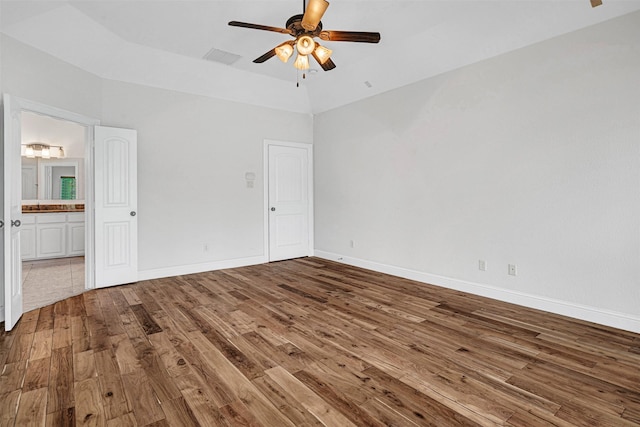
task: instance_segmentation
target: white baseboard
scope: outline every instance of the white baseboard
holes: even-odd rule
[[[616,328],[633,332],[640,333],[640,317],[631,315],[549,298],[502,289],[488,285],[470,282],[379,263],[315,249],[315,256],[321,258],[417,281],[468,293],[545,311]]]
[[[250,257],[194,264],[147,270],[142,270],[138,272],[138,280],[140,281],[191,274],[199,273],[209,271],[247,266],[261,264],[268,262],[265,256]]]

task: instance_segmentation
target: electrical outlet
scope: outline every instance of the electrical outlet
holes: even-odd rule
[[[207,252],[209,251],[209,247],[208,243],[204,243],[203,246],[203,252]]]
[[[486,271],[487,269],[487,264],[485,260],[479,260],[478,265],[479,270],[482,271]]]
[[[518,275],[517,274],[517,266],[514,264],[509,264],[508,267],[508,274],[514,276]]]
[[[351,248],[355,248],[355,242],[354,240],[350,240],[350,246]]]

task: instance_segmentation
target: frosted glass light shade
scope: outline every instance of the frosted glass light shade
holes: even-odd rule
[[[304,35],[298,38],[296,45],[297,50],[300,55],[307,55],[311,54],[314,50],[316,45],[313,39],[309,36]]]
[[[64,148],[61,146],[51,146],[47,144],[38,142],[34,143],[26,144],[21,144],[21,156],[29,158],[42,158],[46,159],[53,158],[64,158],[65,156]]]
[[[286,63],[293,53],[293,45],[292,47],[290,43],[285,43],[275,48],[275,52],[277,56],[282,62]]]
[[[311,31],[315,30],[317,26],[329,5],[329,2],[325,0],[309,0],[308,4],[301,23],[302,27],[308,31]]]
[[[294,64],[294,67],[299,70],[305,70],[309,69],[309,61],[307,56],[306,55],[298,54],[298,55]]]
[[[320,64],[325,64],[330,57],[333,51],[329,49],[318,44],[317,44],[316,48],[314,52],[316,58]]]

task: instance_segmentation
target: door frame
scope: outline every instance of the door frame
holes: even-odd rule
[[[19,110],[47,116],[79,124],[85,128],[85,160],[84,169],[85,183],[84,187],[85,221],[85,289],[93,289],[95,285],[94,244],[94,169],[94,126],[100,125],[100,120],[38,102],[5,94],[5,96],[10,97],[12,105],[16,106]],[[14,173],[13,179],[17,179]],[[20,123],[22,124],[21,116]]]
[[[308,216],[308,256],[313,256],[314,252],[314,202],[313,187],[314,189],[313,178],[314,174],[313,169],[313,144],[309,143],[290,142],[265,139],[263,143],[263,167],[264,199],[263,209],[264,251],[266,263],[271,261],[270,251],[269,220],[269,146],[279,146],[302,149],[306,150],[308,168],[307,172]]]

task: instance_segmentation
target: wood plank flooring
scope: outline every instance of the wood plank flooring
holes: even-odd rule
[[[460,426],[640,426],[640,335],[313,258],[306,258],[263,265],[196,274],[91,291],[24,314],[14,331],[0,334],[0,426],[65,425],[120,426]]]

